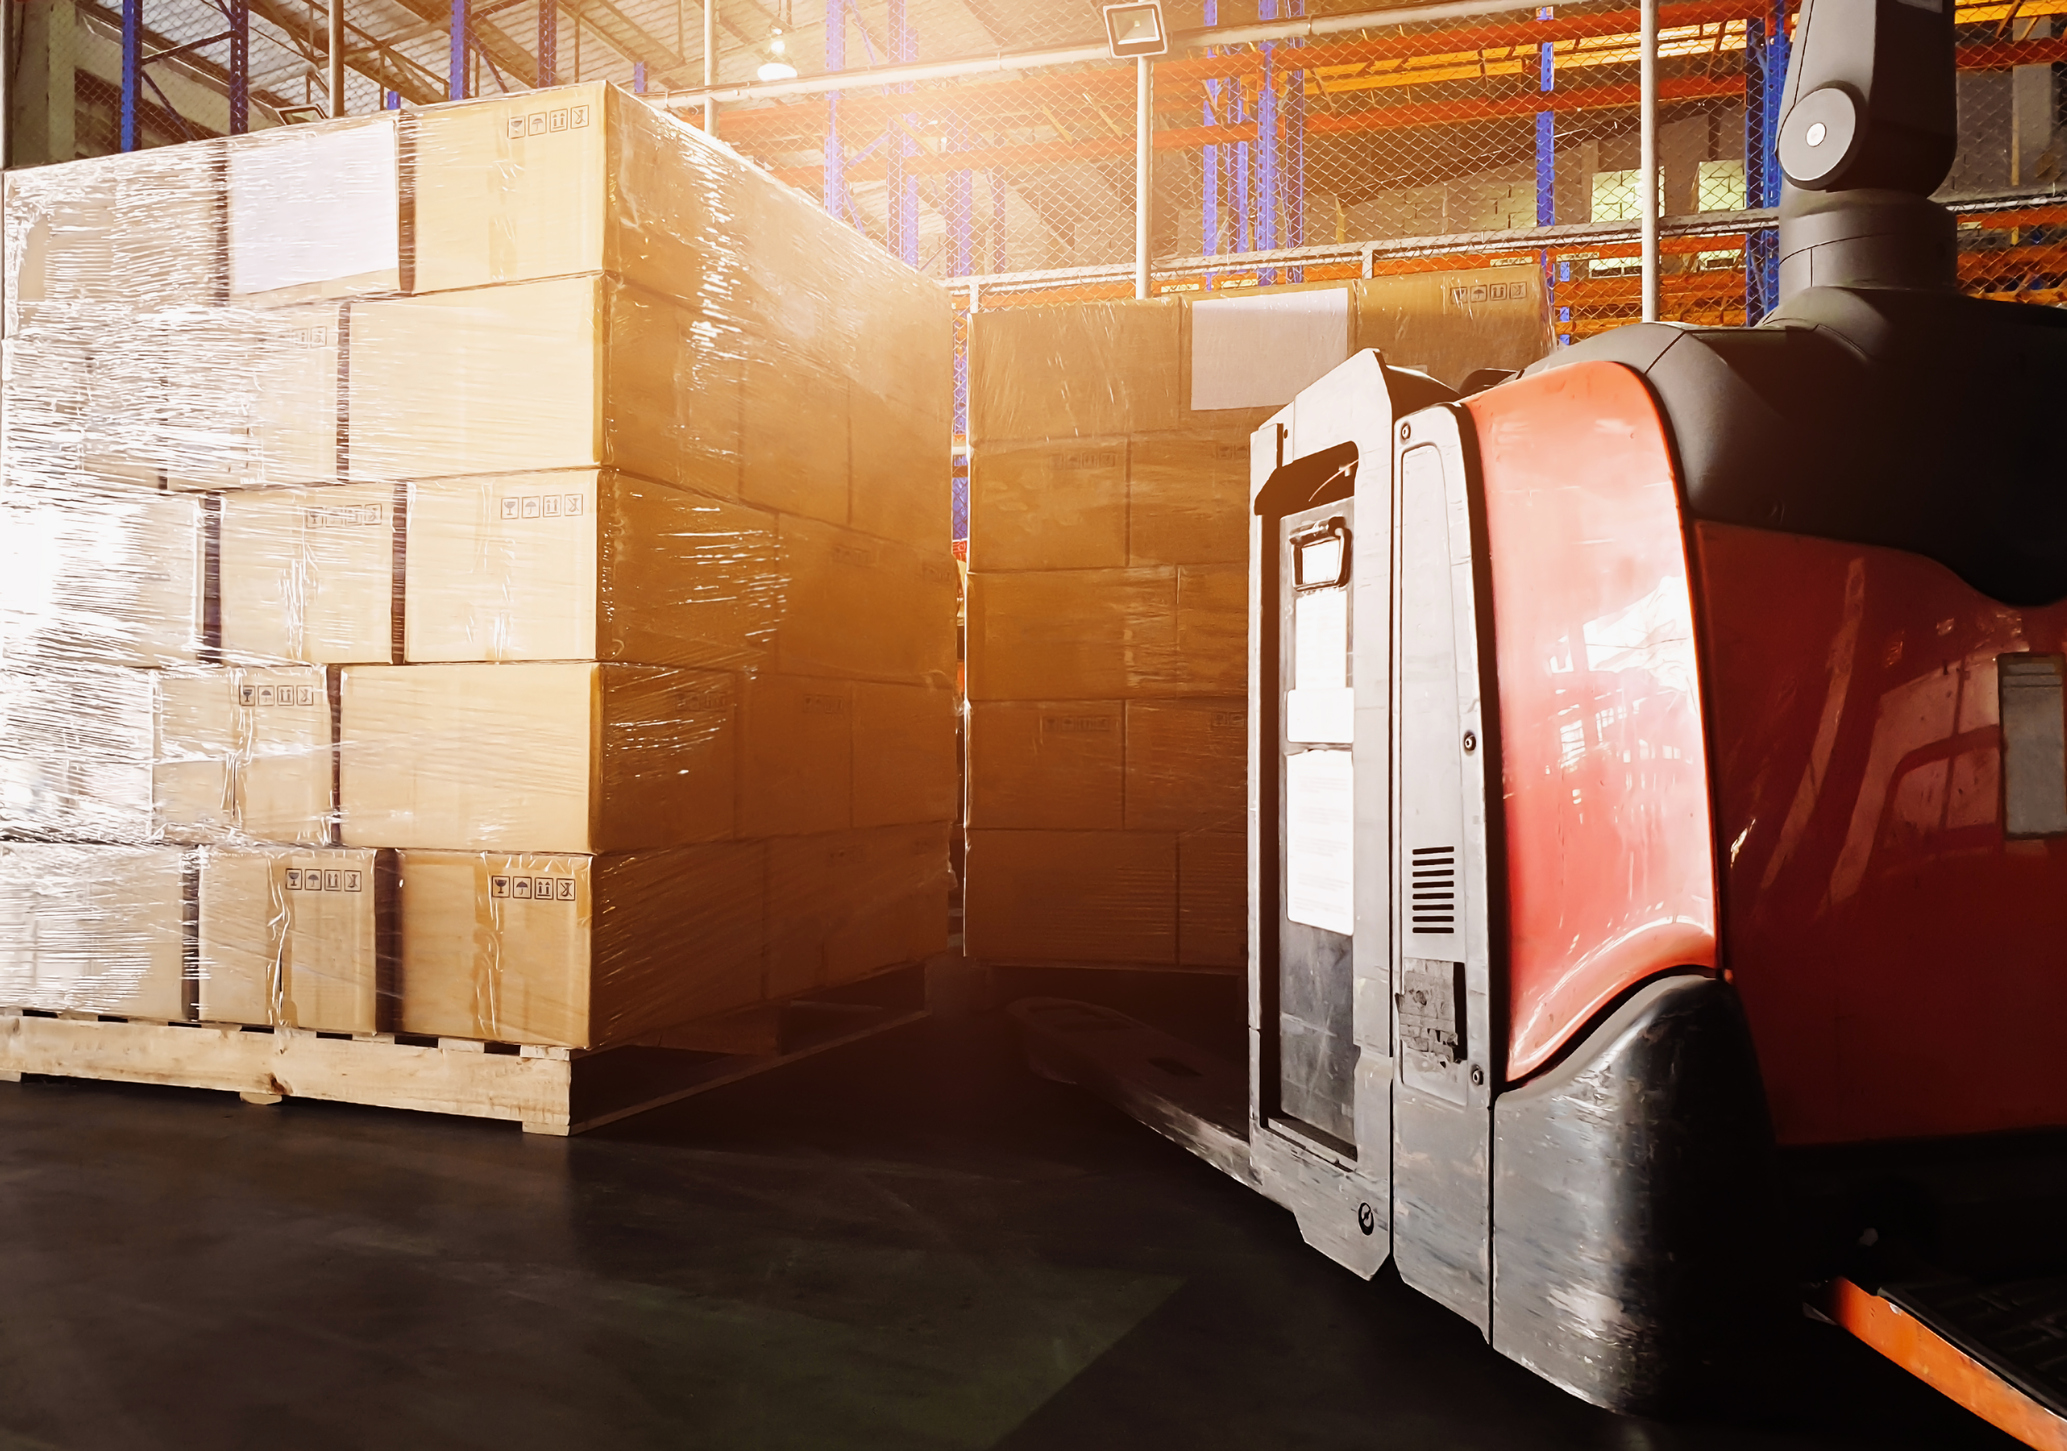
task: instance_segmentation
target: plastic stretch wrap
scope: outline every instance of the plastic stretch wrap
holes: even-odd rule
[[[724,148],[611,87],[587,86],[358,118],[7,174],[0,562],[0,1007],[591,1048],[661,1038],[684,1023],[854,980],[944,949],[956,802],[956,571],[948,543],[952,317],[946,294]]]
[[[1002,960],[1228,968],[1245,962],[1246,587],[1252,432],[1308,384],[1365,347],[1455,385],[1478,368],[1520,368],[1549,349],[1543,288],[1530,269],[1492,268],[1178,298],[978,311],[970,330],[967,941],[971,955]]]

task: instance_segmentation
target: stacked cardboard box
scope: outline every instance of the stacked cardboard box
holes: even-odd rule
[[[293,129],[129,159],[151,178],[98,164],[8,177],[10,294],[9,337],[9,504],[113,556],[112,578],[69,565],[9,596],[0,672],[0,834],[104,844],[184,843],[199,1013],[208,1019],[596,1048],[641,1039],[694,1018],[855,979],[945,946],[948,828],[954,813],[954,567],[945,547],[951,314],[944,294],[736,157],[611,87],[590,86]],[[110,294],[93,259],[139,245],[138,192],[179,192],[203,275]],[[321,800],[282,781],[287,756],[321,771]],[[98,712],[58,707],[52,689],[104,700]],[[0,971],[0,1006],[38,1000]],[[175,387],[168,365],[181,339],[188,372]]]
[[[967,942],[972,956],[1004,961],[1228,969],[1245,961],[1246,550],[1252,431],[1302,388],[1362,347],[1457,384],[1476,367],[1522,366],[1548,346],[1543,290],[1525,270],[1503,268],[1197,297],[980,311],[971,330]]]

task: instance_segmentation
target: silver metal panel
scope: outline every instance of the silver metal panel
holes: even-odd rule
[[[1279,465],[1353,442],[1359,459],[1354,497],[1332,510],[1353,522],[1347,622],[1349,678],[1303,679],[1290,669],[1266,673],[1263,661],[1296,654],[1288,598],[1291,561],[1282,519],[1252,517],[1250,600],[1250,859],[1251,1143],[1263,1192],[1293,1211],[1308,1242],[1360,1275],[1372,1274],[1389,1255],[1391,1202],[1390,911],[1390,722],[1392,409],[1380,361],[1369,352],[1358,354],[1310,387],[1253,436],[1252,499]],[[1311,1100],[1292,1116],[1283,1030],[1278,972],[1280,932],[1289,926],[1282,880],[1284,809],[1280,763],[1285,756],[1320,749],[1339,755],[1347,745],[1354,844],[1351,933],[1334,935],[1346,951],[1328,970],[1342,975],[1347,1081],[1326,1084],[1331,1114],[1319,1116]],[[1310,639],[1337,628],[1331,605],[1316,611]],[[1292,709],[1288,689],[1302,696]]]
[[[1405,1280],[1487,1330],[1490,1318],[1490,1112],[1493,1057],[1489,920],[1488,761],[1479,654],[1480,569],[1474,553],[1464,409],[1450,405],[1418,412],[1400,423],[1395,444],[1397,744],[1393,767],[1397,811],[1391,910],[1397,947],[1393,963],[1394,1149],[1394,1253]]]
[[[1999,706],[2003,746],[2003,785],[2006,834],[2013,837],[2035,837],[2067,834],[2067,718],[2063,718],[2063,658],[2055,655],[2007,654],[1998,657]]]

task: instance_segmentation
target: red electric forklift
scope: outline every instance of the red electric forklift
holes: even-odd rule
[[[2067,1440],[2067,912],[2067,312],[1962,297],[1952,215],[1929,201],[1955,151],[1950,0],[1808,0],[1800,14],[1777,151],[1784,170],[1778,309],[1753,329],[1636,325],[1590,339],[1466,397],[1364,351],[1304,391],[1254,436],[1250,570],[1249,999],[1246,1069],[1101,1005],[1041,998],[1013,1005],[1036,1068],[1095,1090],[1292,1211],[1308,1244],[1367,1278],[1390,1258],[1403,1280],[1474,1322],[1497,1350],[1594,1404],[1672,1415],[1743,1379],[1780,1315],[1823,1315],[2034,1447]]]

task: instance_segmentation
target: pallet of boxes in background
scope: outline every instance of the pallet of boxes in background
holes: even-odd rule
[[[616,88],[592,85],[320,123],[6,174],[5,412],[0,414],[0,1076],[62,1074],[472,1113],[562,1133],[908,1020],[924,1009],[924,962],[945,949],[956,767],[957,576],[948,541],[952,315],[945,293],[734,154]]]
[[[1362,348],[1456,386],[1478,368],[1520,368],[1549,350],[1549,323],[1541,284],[1509,267],[1130,301],[984,308],[970,331],[966,952],[997,965],[1236,970],[1246,961],[1247,509],[1254,470],[1251,433],[1301,389]]]

